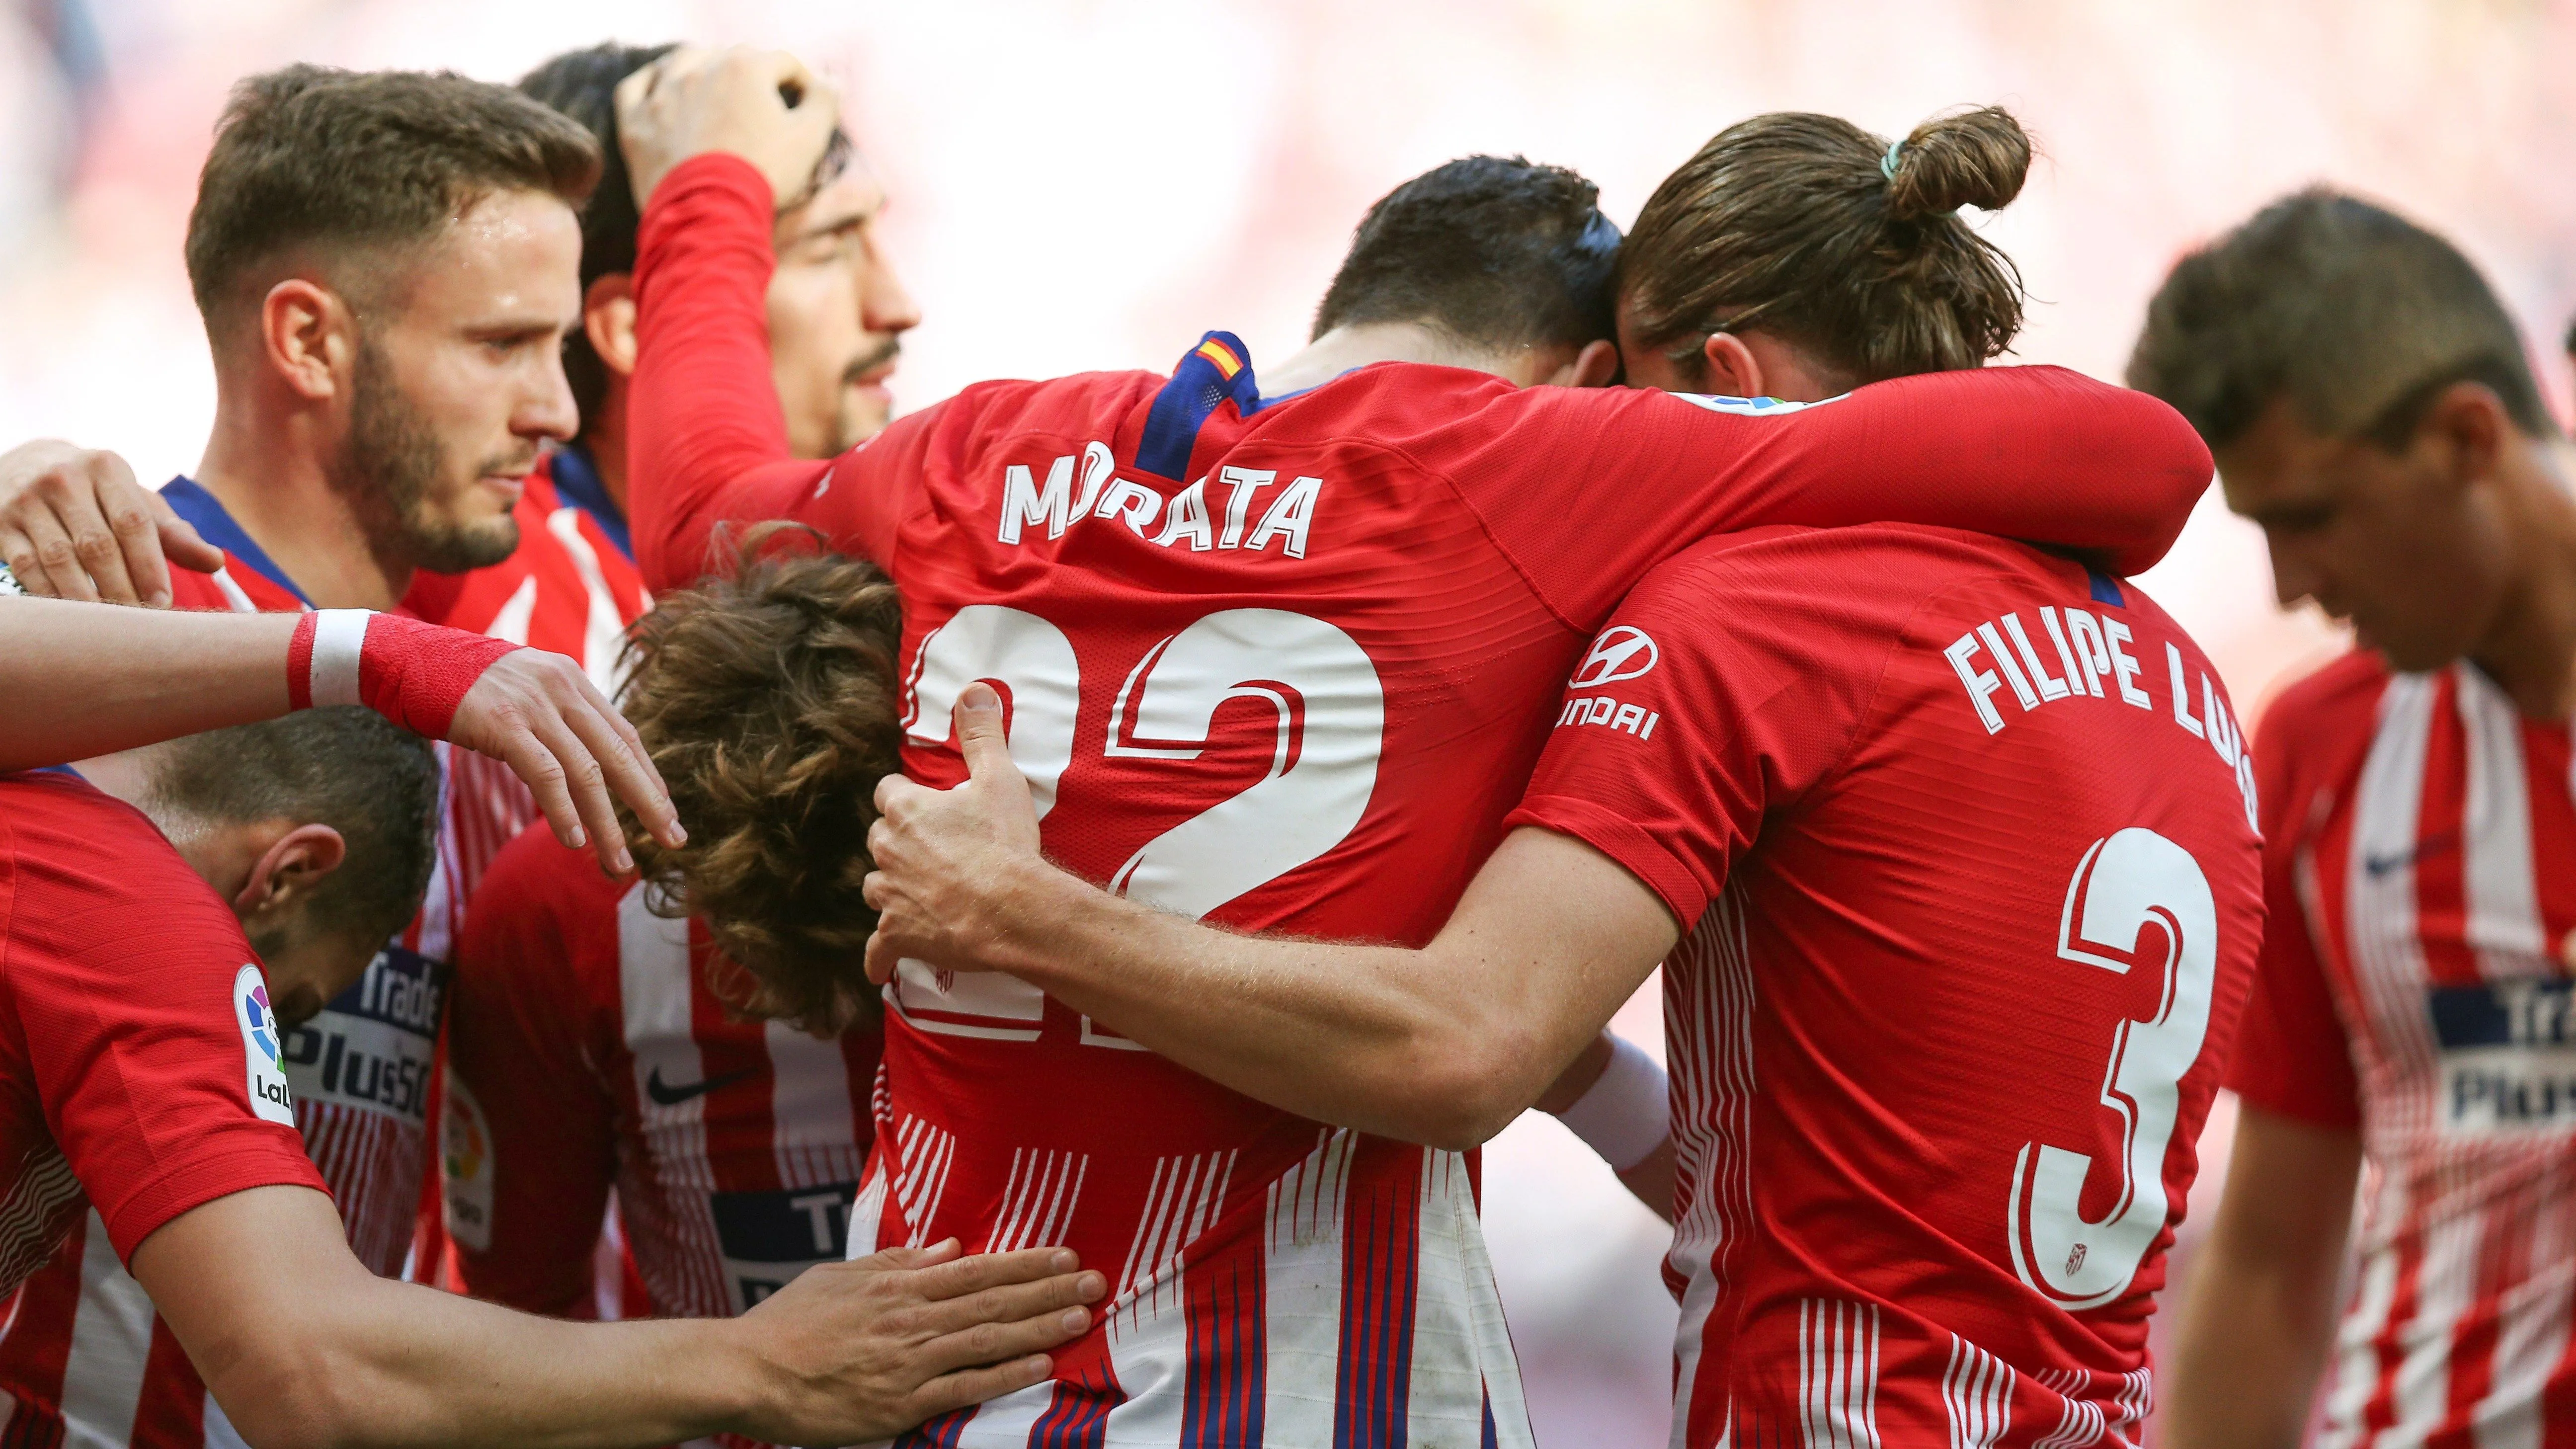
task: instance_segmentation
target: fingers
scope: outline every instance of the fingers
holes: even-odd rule
[[[573,677],[582,697],[565,709],[565,719],[604,772],[607,787],[631,808],[648,833],[667,848],[675,848],[686,842],[686,833],[678,821],[665,784],[640,739],[631,726],[582,675]]]
[[[1052,1371],[1052,1360],[1044,1355],[1032,1355],[1009,1363],[958,1371],[930,1380],[914,1393],[908,1413],[925,1419],[985,1401],[1044,1381]]]
[[[51,597],[83,601],[98,601],[98,595],[85,571],[80,568],[77,553],[70,537],[50,510],[38,508],[23,512],[17,520],[18,530],[26,536],[35,568],[33,580],[20,570],[21,583],[32,592],[40,592]]]
[[[1075,1334],[1088,1328],[1089,1314],[1084,1305],[1097,1301],[1106,1290],[1101,1273],[1083,1272],[1056,1276],[1029,1283],[994,1288],[932,1305],[921,1320],[936,1334],[962,1333],[979,1325],[1021,1323],[1056,1315]],[[963,1362],[990,1363],[1017,1349],[984,1353]],[[1024,1348],[1047,1347],[1047,1343],[1031,1343]]]
[[[483,749],[503,761],[530,790],[557,840],[567,848],[579,849],[588,841],[566,785],[560,763],[526,730],[506,729]]]
[[[941,1372],[1011,1361],[1068,1343],[1090,1329],[1092,1318],[1086,1309],[1051,1310],[1032,1319],[985,1323],[927,1342],[917,1352],[917,1363],[925,1370]]]
[[[0,562],[5,562],[19,586],[30,594],[42,597],[58,597],[44,571],[31,541],[17,528],[0,525]]]
[[[221,549],[202,538],[192,524],[180,517],[158,493],[149,493],[150,506],[165,562],[199,572],[210,573],[222,567],[224,556]]]
[[[1036,1248],[996,1254],[982,1254],[962,1258],[923,1273],[920,1287],[924,1297],[935,1301],[956,1298],[987,1290],[1073,1273],[1079,1268],[1079,1256],[1065,1248]],[[1082,1276],[1098,1279],[1097,1273]]]
[[[618,822],[602,764],[562,715],[540,708],[530,721],[530,730],[558,764],[571,807],[583,825],[604,868],[621,876],[632,869],[633,863]]]
[[[70,540],[77,571],[85,576],[95,597],[108,602],[132,605],[142,602],[127,568],[121,530],[112,526],[101,508],[98,490],[80,481],[69,481],[47,491],[60,524]],[[153,551],[157,564],[157,539],[137,512],[132,516],[143,546]]]
[[[988,684],[977,680],[962,691],[953,712],[956,733],[971,779],[1017,779],[1018,773],[1009,753],[1000,694]]]
[[[899,968],[900,954],[881,930],[872,932],[864,952],[864,972],[872,985],[883,986],[893,980]],[[868,889],[873,890],[877,877],[873,872],[868,878]],[[869,902],[872,908],[877,908],[875,900],[871,895]]]

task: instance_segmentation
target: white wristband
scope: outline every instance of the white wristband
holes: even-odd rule
[[[1640,1048],[1624,1038],[1613,1037],[1613,1058],[1594,1085],[1579,1099],[1557,1116],[1575,1135],[1618,1171],[1624,1172],[1645,1160],[1670,1135],[1670,1099],[1667,1072]]]
[[[372,612],[364,609],[324,609],[316,612],[316,626],[308,675],[311,703],[316,707],[361,704],[360,662]]]

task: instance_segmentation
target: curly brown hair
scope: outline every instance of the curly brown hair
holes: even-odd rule
[[[811,1032],[830,1033],[872,1018],[878,1001],[862,970],[863,950],[878,915],[862,900],[876,785],[900,767],[896,662],[902,619],[896,587],[871,563],[793,543],[811,531],[792,524],[763,524],[745,534],[735,571],[663,598],[630,629],[625,657],[632,674],[621,703],[668,786],[689,838],[679,849],[665,849],[626,819],[629,838],[656,914],[703,918],[721,958],[710,970],[710,985],[726,1003],[751,1016],[786,1019]]]

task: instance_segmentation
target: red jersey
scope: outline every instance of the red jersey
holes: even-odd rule
[[[539,824],[508,845],[483,879],[460,943],[451,1012],[445,1153],[448,1221],[467,1288],[477,1295],[543,1315],[572,1316],[591,1294],[591,1250],[611,1188],[654,1314],[704,1317],[737,1315],[812,1265],[846,1256],[849,1210],[865,1157],[879,1038],[868,1030],[821,1042],[784,1024],[731,1018],[706,985],[710,951],[703,925],[653,915],[642,883],[604,876],[591,851],[564,848]]]
[[[2230,1080],[2247,1103],[2321,1126],[2359,1129],[2367,1160],[2355,1274],[2331,1366],[2320,1445],[2576,1445],[2576,1347],[2569,1329],[2576,1280],[2576,1024],[2576,804],[2569,722],[2529,719],[2480,671],[2465,662],[2432,674],[2392,675],[2376,655],[2355,652],[2286,691],[2266,715],[2255,755],[2263,789],[2270,922],[2256,998]]]
[[[530,476],[513,512],[522,542],[503,563],[457,575],[417,572],[403,599],[403,610],[425,620],[563,654],[577,661],[603,694],[614,700],[624,679],[619,666],[625,630],[651,604],[633,562],[624,515],[608,494],[587,454],[577,447],[557,447]],[[470,901],[483,870],[508,842],[539,815],[532,793],[503,763],[470,751],[457,751],[449,759],[449,793],[443,853],[449,857],[457,898]]]
[[[1574,835],[1608,854],[1656,891],[1686,931],[1664,974],[1678,1182],[1668,1280],[1680,1302],[1675,1444],[1727,1443],[2073,1446],[2134,1442],[2148,1406],[2147,1322],[2262,935],[2252,784],[2223,694],[2193,641],[2136,588],[2015,544],[1942,530],[1870,527],[1710,541],[1665,564],[1636,589],[1578,667],[1517,823]]]
[[[62,1443],[68,1428],[120,1445],[161,1412],[184,1414],[195,1429],[196,1403],[138,1404],[134,1395],[88,1395],[65,1371],[78,1339],[61,1332],[82,1277],[29,1276],[50,1256],[124,1276],[121,1263],[156,1228],[206,1201],[258,1185],[324,1186],[299,1141],[264,976],[233,915],[144,816],[63,770],[0,776],[0,1291],[11,1295],[0,1313],[0,1443]],[[184,1355],[136,1289],[142,1326],[135,1352],[185,1365]]]
[[[641,230],[634,510],[647,581],[668,588],[704,564],[710,525],[724,518],[794,516],[886,567],[903,592],[906,773],[942,785],[961,778],[948,712],[966,682],[994,680],[1010,701],[1012,752],[1032,780],[1050,858],[1138,899],[1242,928],[1418,942],[1434,934],[1492,844],[1555,715],[1546,704],[1629,580],[1697,535],[1763,520],[1856,521],[1897,513],[2156,554],[2209,477],[2205,450],[2161,404],[2048,369],[1959,374],[1884,384],[1824,406],[1735,405],[1650,392],[1526,389],[1464,369],[1369,366],[1301,395],[1264,400],[1239,341],[1211,333],[1169,378],[1132,372],[973,387],[830,464],[789,464],[762,346],[771,199],[747,165],[713,156],[686,163],[659,187]],[[973,1249],[1067,1243],[1112,1280],[1098,1330],[1055,1355],[1057,1380],[928,1425],[907,1442],[1527,1443],[1530,1432],[1477,1221],[1473,1159],[1308,1122],[1209,1084],[1006,975],[950,975],[908,961],[891,989],[876,1149],[854,1218],[852,1251],[959,1236]]]

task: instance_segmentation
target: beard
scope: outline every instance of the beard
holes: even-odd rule
[[[504,561],[518,548],[519,528],[512,514],[465,523],[438,516],[430,504],[432,490],[448,472],[448,451],[420,410],[403,394],[373,339],[361,339],[355,365],[350,425],[342,446],[326,474],[331,487],[350,503],[372,554],[382,565],[457,574]],[[510,458],[493,458],[478,465],[474,476],[509,471]]]
[[[853,393],[867,375],[900,356],[901,344],[899,336],[888,336],[884,341],[847,365],[836,393],[836,410],[833,433],[823,457],[836,457],[871,439],[891,422],[891,410],[873,400],[862,402]]]

